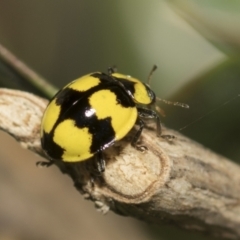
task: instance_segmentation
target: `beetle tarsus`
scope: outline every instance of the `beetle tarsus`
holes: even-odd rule
[[[161,137],[168,141],[171,141],[175,139],[175,136],[173,135],[161,135]]]
[[[131,145],[138,150],[140,150],[139,146],[137,146],[137,142],[139,139],[143,129],[145,125],[144,121],[140,118],[138,118],[137,121],[138,122],[140,126],[137,132],[134,136],[132,140]]]
[[[47,167],[48,167],[52,166],[54,162],[50,160],[48,161],[40,161],[36,162],[36,166],[40,168]]]
[[[101,175],[105,170],[105,162],[102,151],[100,151],[95,155],[94,159],[95,157],[95,172],[98,174],[96,175]]]

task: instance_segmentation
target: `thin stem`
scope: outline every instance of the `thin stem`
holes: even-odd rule
[[[56,93],[57,89],[53,85],[49,84],[47,80],[46,80],[31,69],[24,63],[20,60],[2,45],[0,43],[0,58],[8,64],[14,69],[22,76],[33,85],[38,89],[40,89],[46,96],[50,98]]]

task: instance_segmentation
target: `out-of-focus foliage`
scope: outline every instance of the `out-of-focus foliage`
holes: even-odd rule
[[[201,34],[212,43],[222,51],[231,56],[231,55],[239,57],[240,51],[240,33],[239,29],[240,21],[240,1],[236,0],[230,0],[232,1],[224,0],[200,0],[202,1],[194,0],[169,0],[173,9]]]
[[[239,162],[240,152],[240,130],[239,126],[240,118],[240,114],[239,110],[240,104],[240,97],[236,97],[240,94],[240,34],[240,1],[214,0],[210,1],[182,0],[169,0],[170,6],[200,34],[226,55],[226,59],[218,64],[201,73],[197,76],[191,79],[174,97],[190,104],[191,108],[189,112],[182,117],[184,118],[178,118],[178,124],[175,120],[177,112],[180,116],[179,110],[169,114],[168,123],[173,125],[177,124],[180,128],[199,118],[200,119],[187,127],[183,132],[214,150]]]
[[[120,72],[133,75],[145,81],[153,64],[158,64],[158,70],[154,75],[152,83],[154,88],[161,97],[165,97],[177,90],[183,84],[210,67],[215,65],[224,58],[223,54],[216,49],[192,28],[163,1],[155,0],[141,2],[132,0],[112,1],[107,0],[98,2],[92,0],[84,1],[47,0],[37,1],[24,0],[20,2],[14,1],[4,1],[0,3],[0,41],[15,54],[43,76],[52,81],[58,88],[77,77],[96,70],[106,71],[108,66],[116,64]]]

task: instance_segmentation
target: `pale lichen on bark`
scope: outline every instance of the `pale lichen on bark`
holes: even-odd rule
[[[164,128],[164,134],[172,134],[176,137],[171,141],[156,137],[155,126],[151,123],[149,129],[144,129],[140,142],[149,149],[143,153],[135,150],[129,143],[132,132],[124,139],[105,151],[106,165],[106,170],[102,177],[95,178],[93,183],[91,175],[87,168],[89,161],[73,164],[68,164],[58,161],[56,165],[65,173],[71,177],[77,189],[87,198],[91,199],[101,211],[106,212],[110,209],[121,214],[135,217],[158,225],[166,222],[188,229],[198,230],[221,238],[240,239],[240,167],[229,160],[216,154],[176,132]],[[40,144],[40,128],[41,118],[47,104],[46,100],[25,92],[0,89],[0,128],[10,134],[25,147],[44,157]]]

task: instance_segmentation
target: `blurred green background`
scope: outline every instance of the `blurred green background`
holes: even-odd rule
[[[70,1],[58,0],[43,0],[39,1],[25,0],[0,0],[0,42],[29,66],[59,88],[74,79],[92,71],[106,71],[107,67],[117,65],[119,72],[131,75],[145,81],[153,64],[158,64],[158,69],[153,76],[151,86],[159,97],[189,104],[191,109],[176,108],[170,105],[161,105],[166,115],[163,121],[165,125],[177,130],[207,114],[207,116],[183,129],[182,133],[234,161],[239,161],[240,151],[240,98],[236,97],[240,92],[240,2],[236,0],[174,0],[165,1],[161,0],[140,1],[132,0],[111,1],[75,0]],[[195,239],[207,239],[207,237],[199,237],[195,234],[177,230],[168,227],[154,228],[133,219],[120,217],[113,214],[104,217],[94,211],[92,204],[82,200],[82,197],[76,194],[70,180],[66,183],[66,179],[56,169],[38,170],[33,163],[39,158],[23,150],[6,134],[1,134],[0,165],[0,202],[6,203],[0,205],[0,239],[101,239],[124,239],[128,233],[128,239],[164,239],[173,240],[182,238]],[[0,85],[7,87],[35,91],[1,61],[0,68]],[[9,144],[16,150],[9,151]],[[222,104],[233,98],[228,104]],[[19,178],[21,183],[21,192],[19,185]],[[12,199],[11,205],[7,199]]]

